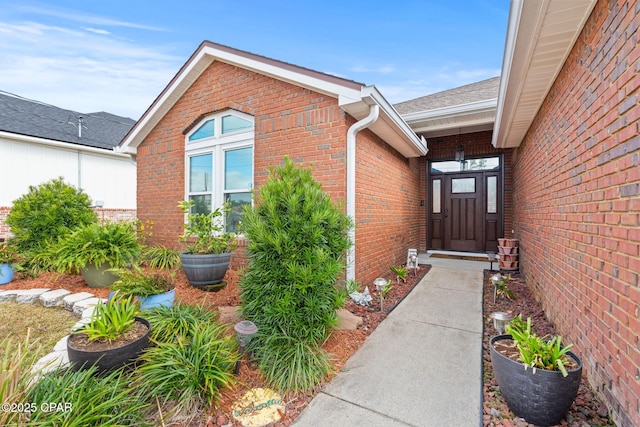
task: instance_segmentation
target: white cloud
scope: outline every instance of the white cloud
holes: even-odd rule
[[[0,22],[0,51],[4,53],[0,57],[0,89],[60,107],[86,113],[98,111],[104,111],[137,119],[152,102],[181,66],[184,58],[165,53],[166,47],[144,46],[112,34],[108,30],[89,27],[76,29],[30,21],[32,22]]]
[[[360,65],[350,67],[349,71],[356,73],[369,73],[384,74],[388,74],[392,73],[396,71],[396,67],[392,65],[385,65],[377,67],[368,67]]]

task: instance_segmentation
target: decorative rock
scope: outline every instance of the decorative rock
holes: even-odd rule
[[[93,297],[94,297],[94,295],[90,293],[86,292],[79,292],[81,293],[72,294],[67,296],[63,298],[63,304],[66,310],[73,311],[73,305],[79,301]]]
[[[353,314],[349,311],[343,308],[337,310],[338,321],[337,330],[356,330],[363,322],[362,318]]]
[[[67,351],[67,340],[69,336],[67,335],[59,340],[56,344],[53,349],[54,352],[59,351]]]
[[[12,301],[16,299],[15,298],[19,291],[17,290],[3,290],[5,291],[0,291],[0,302]]]
[[[232,416],[245,427],[262,427],[280,420],[282,415],[285,411],[285,406],[279,394],[273,390],[262,388],[250,389],[239,401],[234,402]]]
[[[49,288],[38,288],[36,289],[31,289],[18,291],[16,295],[16,302],[23,304],[30,304],[36,301],[41,295],[50,290]]]
[[[94,298],[89,298],[81,300],[75,303],[73,307],[73,313],[77,316],[82,316],[84,310],[88,308],[94,308],[98,304],[102,304],[103,302],[102,298],[92,297]]]
[[[60,367],[67,365],[69,362],[68,355],[66,349],[63,351],[55,351],[46,355],[40,359],[34,364],[32,368],[32,372],[37,372],[41,375],[54,370]]]
[[[70,291],[63,289],[59,289],[46,292],[39,297],[41,304],[45,307],[52,307],[61,306],[63,303],[63,298],[71,293]]]

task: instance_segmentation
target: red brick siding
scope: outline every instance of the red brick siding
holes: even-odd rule
[[[390,266],[399,266],[406,262],[408,248],[419,249],[421,224],[420,217],[420,200],[425,199],[420,191],[419,158],[407,159],[366,129],[358,134],[357,148],[356,187],[356,280],[371,287],[372,280],[389,271]]]
[[[640,292],[638,275],[640,271],[640,128],[638,96],[640,81],[640,48],[638,44],[640,20],[640,6],[636,1],[599,1],[523,141],[513,155],[514,225],[520,244],[521,270],[557,329],[582,357],[590,382],[609,405],[615,422],[620,426],[640,426]]]
[[[5,240],[11,236],[10,229],[10,228],[6,223],[6,218],[11,209],[11,207],[5,206],[4,207],[0,207],[0,241]]]
[[[504,174],[503,172],[504,218],[503,236],[511,236],[513,215],[512,191],[511,150],[496,149],[491,143],[492,131],[479,132],[428,139],[429,152],[421,163],[420,177],[422,181],[421,186],[421,191],[426,202],[425,207],[421,212],[424,218],[420,221],[425,225],[421,231],[421,241],[426,249],[426,237],[427,211],[430,201],[426,196],[427,192],[427,160],[453,160],[458,144],[463,146],[466,158],[487,156],[504,154],[503,159]]]

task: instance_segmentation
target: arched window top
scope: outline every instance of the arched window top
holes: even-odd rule
[[[233,110],[225,110],[225,111],[204,117],[196,127],[192,131],[188,133],[187,138],[188,142],[198,141],[203,139],[214,138],[218,138],[225,135],[253,131],[254,121],[252,116]]]

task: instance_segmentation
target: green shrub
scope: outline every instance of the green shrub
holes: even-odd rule
[[[321,380],[328,372],[329,364],[320,346],[336,323],[336,309],[344,305],[345,293],[336,285],[338,276],[343,272],[345,251],[349,248],[348,229],[351,222],[342,210],[334,205],[319,183],[314,180],[309,169],[296,168],[290,159],[286,158],[283,166],[272,169],[268,181],[260,190],[260,201],[255,208],[246,209],[243,228],[249,242],[247,248],[250,261],[240,285],[243,313],[258,326],[259,330],[250,345],[269,381],[277,388],[288,390],[306,390]]]
[[[145,313],[145,317],[151,324],[150,340],[155,343],[166,342],[185,342],[191,339],[192,333],[200,323],[207,324],[215,322],[218,314],[202,306],[195,306],[181,303],[180,301],[176,301],[172,307],[162,306],[150,310]]]
[[[190,328],[189,339],[167,342],[160,342],[146,351],[141,357],[143,362],[138,369],[138,382],[147,395],[154,398],[157,396],[162,404],[173,408],[170,420],[189,418],[201,413],[205,404],[212,405],[217,399],[219,389],[234,383],[233,371],[238,357],[237,343],[233,335],[226,336],[227,326],[217,322],[210,323],[203,321]]]
[[[172,270],[178,268],[181,263],[179,252],[162,246],[153,246],[149,247],[145,247],[142,252],[142,260],[145,264],[152,268],[167,270]]]
[[[43,376],[32,388],[27,402],[36,408],[31,414],[28,426],[50,427],[133,426],[149,425],[144,422],[145,412],[149,410],[147,402],[138,391],[133,388],[131,375],[124,370],[117,370],[105,375],[97,375],[95,366],[90,368],[76,371],[68,369],[54,371]],[[51,407],[49,403],[57,403],[61,406]]]
[[[72,186],[65,184],[62,178],[58,178],[37,186],[30,186],[28,193],[13,201],[13,206],[6,219],[6,223],[10,226],[14,236],[12,241],[20,252],[28,258],[33,257],[49,244],[77,227],[92,223],[97,221],[96,215],[91,208],[91,202],[88,195]]]
[[[62,273],[76,272],[91,264],[98,266],[107,262],[113,268],[123,268],[132,263],[140,254],[141,248],[137,239],[135,224],[131,222],[107,222],[103,224],[94,223],[79,227],[61,238],[48,248],[45,255],[53,268]]]
[[[127,299],[122,299],[116,294],[105,304],[97,304],[94,309],[91,317],[91,321],[83,328],[74,332],[75,334],[84,333],[92,341],[97,340],[112,341],[123,335],[133,327],[135,322],[135,317],[139,310],[138,306],[134,303],[131,297]]]
[[[138,267],[134,266],[131,268],[111,269],[110,271],[120,277],[110,287],[111,290],[116,291],[123,297],[131,297],[138,296],[147,297],[167,292],[175,288],[175,284],[172,276],[168,276],[157,272],[146,272]]]

